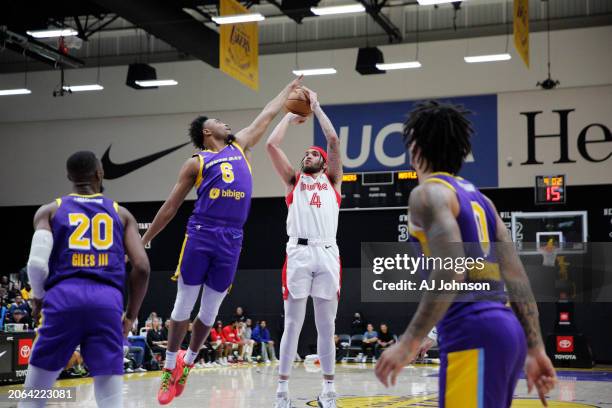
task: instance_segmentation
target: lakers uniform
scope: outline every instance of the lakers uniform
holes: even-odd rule
[[[54,243],[49,262],[49,275],[45,283],[46,294],[42,306],[42,324],[38,330],[29,364],[50,371],[56,371],[64,368],[78,345],[92,376],[103,375],[123,375],[123,340],[122,327],[123,293],[126,276],[125,270],[124,227],[118,213],[118,204],[100,194],[88,195],[71,194],[56,200],[58,207],[51,221],[51,227]]]
[[[303,173],[297,173],[294,188],[285,199],[288,207],[287,230],[289,240],[286,246],[286,260],[282,271],[283,298],[287,299],[289,295],[297,299],[310,296],[331,299],[339,295],[341,280],[341,269],[339,251],[336,241],[336,237],[341,196],[335,189],[327,174],[322,172],[316,179],[311,175]]]
[[[439,406],[449,408],[485,408],[510,407],[514,390],[525,361],[526,351],[526,339],[522,328],[512,310],[505,305],[507,300],[494,247],[496,232],[496,216],[494,210],[485,197],[467,180],[445,173],[433,173],[424,183],[440,183],[455,193],[460,209],[456,220],[460,229],[466,257],[484,257],[484,268],[470,270],[465,273],[465,282],[488,282],[491,289],[487,291],[474,291],[459,293],[437,327],[441,362],[439,384]],[[409,221],[410,240],[420,242],[424,254],[428,255],[427,241],[423,230]]]
[[[231,143],[218,152],[204,150],[193,156],[198,158],[200,166],[196,182],[197,198],[193,212],[188,222],[186,234],[183,244],[175,277],[181,276],[185,285],[205,285],[219,292],[223,292],[228,289],[234,278],[241,250],[243,237],[243,227],[249,213],[252,191],[252,178],[250,165],[241,147],[236,143]]]

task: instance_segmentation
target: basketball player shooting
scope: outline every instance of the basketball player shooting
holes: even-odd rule
[[[191,123],[190,134],[193,143],[200,151],[185,162],[179,174],[178,179],[168,198],[157,213],[150,227],[141,239],[146,245],[172,220],[188,193],[195,187],[197,196],[193,212],[188,222],[175,276],[178,281],[177,295],[171,316],[165,364],[158,393],[159,404],[167,404],[182,394],[190,371],[203,343],[208,336],[222,302],[234,278],[241,250],[243,235],[243,226],[247,219],[251,201],[252,185],[251,167],[247,157],[251,148],[257,144],[272,121],[283,107],[291,92],[299,86],[303,77],[299,77],[286,86],[263,110],[248,127],[233,135],[229,126],[219,120],[200,116]],[[189,319],[202,285],[204,285],[199,312],[193,323],[193,330],[188,351],[178,351],[189,325]]]
[[[340,285],[341,267],[336,237],[341,196],[342,168],[338,137],[329,119],[320,107],[316,93],[304,88],[308,92],[312,111],[319,121],[327,142],[327,150],[314,146],[308,148],[301,162],[301,170],[296,172],[280,146],[290,124],[301,124],[306,118],[292,113],[287,113],[268,138],[266,146],[268,154],[286,189],[286,203],[288,207],[287,232],[289,239],[286,248],[286,259],[282,274],[285,321],[280,347],[279,378],[275,408],[291,408],[288,390],[288,385],[292,364],[296,355],[299,337],[305,316],[308,295],[313,298],[315,321],[318,333],[317,350],[323,374],[323,389],[318,398],[318,407],[335,408],[337,398],[334,386],[335,356],[334,332]]]
[[[385,386],[394,385],[398,374],[414,357],[427,334],[435,324],[439,334],[441,364],[439,378],[439,406],[486,407],[511,407],[514,388],[524,367],[529,393],[535,387],[543,404],[547,406],[545,395],[554,388],[556,377],[554,369],[545,351],[540,331],[537,306],[526,274],[505,227],[493,204],[468,181],[456,176],[466,156],[470,153],[472,128],[462,107],[430,101],[417,105],[404,125],[404,138],[411,154],[412,164],[418,174],[419,186],[412,191],[409,200],[409,232],[413,241],[419,242],[426,256],[457,259],[465,256],[464,247],[458,243],[481,243],[465,247],[484,259],[487,273],[484,279],[492,285],[488,293],[465,292],[461,293],[426,291],[400,342],[385,351],[376,365],[376,376]],[[429,280],[451,282],[472,282],[483,279],[470,273],[458,274],[453,270],[435,269],[430,272]],[[507,299],[504,284],[508,292],[512,310],[505,305]]]
[[[34,343],[24,386],[25,390],[45,390],[51,388],[79,344],[83,358],[94,380],[95,399],[99,408],[123,407],[123,340],[135,320],[147,290],[150,269],[148,258],[140,239],[136,221],[130,212],[102,194],[103,169],[93,152],[81,151],[70,156],[67,162],[68,179],[73,183],[73,192],[39,208],[34,217],[34,233],[27,267],[27,271],[32,290],[33,316],[38,319],[39,311],[44,316]],[[125,252],[133,266],[129,276],[129,294],[126,311],[123,315],[123,295],[126,278]],[[20,403],[20,408],[45,406],[45,398]]]

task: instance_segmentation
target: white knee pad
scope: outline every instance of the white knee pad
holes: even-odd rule
[[[204,284],[204,288],[201,299],[200,310],[198,316],[199,320],[205,325],[209,327],[213,325],[221,304],[227,293],[227,291],[219,292],[205,285]]]
[[[188,285],[184,283],[182,277],[179,277],[177,289],[177,294],[173,310],[171,314],[171,319],[175,321],[184,321],[189,319],[199,293],[201,285]]]
[[[98,408],[114,408],[123,406],[123,397],[122,393],[123,381],[123,377],[119,375],[106,375],[104,376],[98,376],[94,377],[94,390],[96,401]]]

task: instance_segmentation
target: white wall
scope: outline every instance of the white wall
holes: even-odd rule
[[[61,98],[51,98],[51,91],[59,81],[59,72],[32,72],[28,79],[32,95],[0,98],[0,205],[40,204],[62,193],[69,187],[63,173],[66,156],[79,149],[90,149],[101,155],[112,142],[111,159],[119,164],[187,141],[188,122],[198,113],[202,112],[228,122],[235,130],[247,125],[261,108],[292,78],[294,55],[269,55],[260,58],[260,93],[254,92],[203,63],[195,61],[156,65],[159,78],[170,77],[179,80],[179,86],[145,91],[136,91],[124,85],[127,67],[102,68],[101,82],[105,87],[104,91],[75,94]],[[334,65],[340,73],[333,76],[307,78],[306,84],[319,92],[323,104],[345,104],[534,90],[536,81],[546,78],[545,34],[532,34],[531,69],[527,69],[514,52],[512,61],[493,64],[464,64],[463,58],[468,47],[467,39],[421,44],[420,59],[424,68],[363,77],[354,70],[357,49],[303,54],[299,57],[302,68]],[[612,26],[554,32],[552,36],[553,77],[561,80],[563,88],[592,86],[597,87],[612,83],[612,54],[609,49]],[[123,178],[106,182],[109,194],[123,201],[163,200],[170,190],[181,164],[193,151],[186,147]],[[283,195],[283,189],[266,157],[262,144],[254,151],[255,197]],[[297,163],[305,147],[312,143],[313,129],[310,121],[291,131],[285,146],[291,161]],[[504,36],[469,40],[470,54],[498,52],[506,45]],[[384,46],[386,62],[414,58],[414,46]],[[67,71],[67,80],[73,84],[94,82],[96,70]],[[23,75],[1,75],[0,89],[23,86]],[[504,181],[503,186],[529,185],[526,174],[521,180]],[[610,177],[598,182],[612,182],[611,160],[599,168],[610,169]],[[564,93],[555,92],[545,97],[549,106],[551,98],[564,98]],[[541,166],[540,172],[555,171],[554,167]],[[505,157],[501,149],[498,156]]]

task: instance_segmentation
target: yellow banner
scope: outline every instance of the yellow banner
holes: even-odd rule
[[[256,21],[252,23],[246,23],[222,25],[220,28],[220,70],[237,80],[248,86],[254,90],[258,90],[259,81],[258,58],[258,26]],[[247,9],[235,0],[221,0],[220,5],[220,16],[249,13]]]
[[[529,0],[514,0],[513,25],[515,47],[518,53],[521,57],[528,68],[530,63],[529,54]]]

